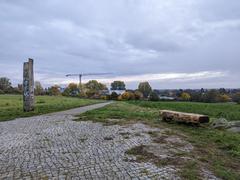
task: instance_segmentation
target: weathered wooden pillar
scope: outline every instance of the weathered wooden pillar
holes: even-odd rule
[[[26,112],[33,111],[34,109],[34,80],[33,63],[33,59],[29,59],[29,61],[28,62],[24,62],[23,69],[23,110]]]

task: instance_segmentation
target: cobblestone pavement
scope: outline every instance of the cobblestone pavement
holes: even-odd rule
[[[111,126],[104,126],[100,123],[84,122],[78,122],[72,121],[75,115],[93,109],[105,106],[105,103],[75,109],[67,111],[26,118],[21,118],[11,121],[0,123],[0,179],[180,179],[176,174],[177,169],[172,166],[167,166],[159,168],[150,163],[138,163],[135,161],[130,161],[131,157],[125,153],[129,149],[142,144],[147,144],[151,142],[151,137],[147,132],[155,130],[142,124],[135,124],[127,126],[121,126],[117,125]]]

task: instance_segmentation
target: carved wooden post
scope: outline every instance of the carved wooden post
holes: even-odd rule
[[[33,59],[29,59],[29,61],[28,62],[24,62],[23,69],[23,110],[26,112],[35,110],[34,109],[34,80],[33,63]]]

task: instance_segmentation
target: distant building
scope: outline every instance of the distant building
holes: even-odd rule
[[[172,101],[176,99],[174,97],[164,96],[159,96],[159,99],[162,100],[167,100]]]
[[[119,95],[121,95],[127,91],[125,90],[109,90],[109,94],[112,94],[114,92],[118,94]]]
[[[103,96],[109,95],[109,90],[102,90],[98,93],[101,94]]]

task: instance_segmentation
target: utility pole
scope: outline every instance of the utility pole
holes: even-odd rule
[[[79,89],[81,93],[82,90],[82,74],[79,74]]]

